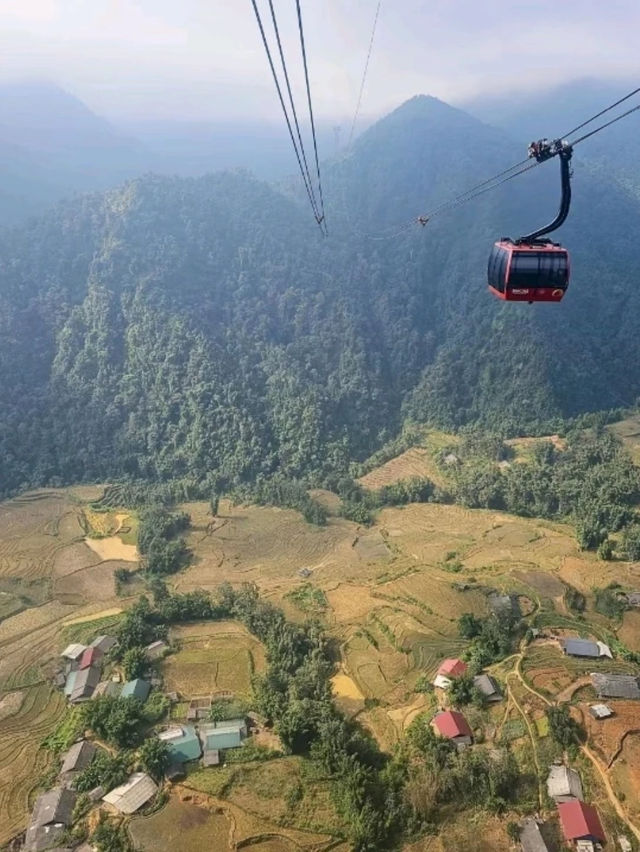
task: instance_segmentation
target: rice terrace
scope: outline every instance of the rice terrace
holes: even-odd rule
[[[634,680],[639,670],[632,652],[640,647],[640,625],[635,608],[604,616],[599,589],[614,589],[613,603],[640,588],[640,565],[619,558],[605,560],[578,545],[573,527],[559,522],[437,502],[417,502],[379,508],[370,525],[339,517],[339,497],[315,492],[333,508],[324,526],[308,524],[297,510],[221,499],[214,516],[207,502],[187,502],[174,508],[189,517],[183,534],[191,558],[167,580],[168,594],[215,593],[224,584],[256,583],[261,599],[276,605],[294,625],[317,621],[331,642],[333,665],[329,680],[335,704],[389,759],[423,720],[456,704],[445,687],[432,687],[446,660],[474,662],[474,632],[461,630],[461,616],[471,613],[480,625],[499,612],[516,612],[522,627],[509,652],[476,666],[496,695],[463,708],[477,750],[501,750],[514,758],[524,779],[519,806],[505,805],[499,816],[478,806],[464,813],[446,807],[437,828],[402,842],[404,852],[513,849],[504,824],[519,823],[529,813],[541,813],[557,838],[559,828],[545,782],[551,765],[568,761],[579,773],[590,804],[596,806],[607,837],[628,837],[632,850],[640,838],[640,814],[635,801],[639,775],[640,703],[615,693],[597,694],[591,672]],[[304,756],[288,753],[278,733],[254,707],[254,685],[270,671],[267,647],[238,617],[176,623],[149,649],[150,667],[139,669],[149,679],[156,730],[167,743],[187,741],[195,756],[171,781],[155,778],[161,788],[152,804],[116,821],[135,850],[247,849],[251,852],[349,852],[349,831],[332,791],[333,780]],[[49,746],[72,730],[74,715],[55,679],[60,677],[60,655],[116,632],[141,594],[154,594],[139,572],[138,511],[100,504],[108,489],[96,486],[30,492],[0,504],[0,836],[0,844],[15,850],[37,797],[55,782],[63,753]],[[427,433],[420,446],[369,470],[360,481],[378,489],[437,467],[443,486],[451,474],[437,459],[445,442],[440,434],[430,447]],[[561,747],[552,735],[552,708],[559,708],[584,731],[584,738]],[[581,638],[605,655],[573,656],[571,641]],[[246,730],[244,744],[233,751],[228,716]],[[530,465],[531,443],[519,443],[517,464]],[[606,704],[611,718],[595,718],[593,706]],[[97,804],[87,801],[92,826],[98,824]],[[222,762],[207,737],[224,742]],[[105,669],[113,674],[110,692],[119,678],[122,664]]]

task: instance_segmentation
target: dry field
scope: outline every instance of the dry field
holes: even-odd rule
[[[232,823],[224,813],[213,811],[201,806],[172,797],[163,809],[149,817],[136,817],[129,822],[129,832],[137,849],[161,852],[209,852],[214,849],[226,852],[232,848],[229,844]]]
[[[61,490],[30,493],[0,504],[0,590],[3,594],[0,600],[8,596],[22,604],[11,613],[6,603],[0,614],[0,847],[25,826],[31,794],[49,763],[50,755],[39,747],[42,739],[50,733],[63,713],[65,704],[60,692],[53,691],[48,681],[52,664],[65,643],[64,624],[73,619],[82,620],[107,607],[123,603],[114,597],[113,572],[119,563],[104,562],[85,544],[79,493]],[[87,491],[87,499],[99,496],[95,488]]]
[[[640,415],[635,415],[610,425],[605,427],[620,439],[630,454],[635,464],[640,464]]]
[[[220,692],[231,692],[241,697],[249,698],[251,691],[251,676],[254,672],[261,673],[265,668],[265,659],[263,646],[239,624],[234,622],[222,622],[214,624],[195,624],[177,628],[171,631],[171,639],[176,642],[179,650],[165,658],[160,665],[167,691],[176,691],[185,697]]]

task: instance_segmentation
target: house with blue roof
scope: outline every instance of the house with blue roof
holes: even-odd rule
[[[204,765],[216,765],[219,761],[219,751],[240,747],[244,738],[248,734],[245,719],[235,719],[233,720],[226,720],[200,726],[199,732],[203,750]]]
[[[201,744],[195,730],[192,726],[184,726],[182,727],[173,727],[159,733],[158,738],[166,743],[168,749],[170,762],[173,764],[178,763],[183,763],[199,759],[202,753]]]
[[[144,702],[148,697],[151,687],[150,683],[143,679],[138,678],[134,680],[126,682],[123,686],[120,695],[121,698],[125,698],[132,697],[137,698]]]

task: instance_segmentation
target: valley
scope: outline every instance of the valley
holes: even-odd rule
[[[205,501],[181,504],[192,520],[185,538],[193,555],[187,568],[169,578],[169,587],[180,594],[200,589],[213,594],[222,583],[257,583],[262,598],[282,609],[290,622],[318,618],[337,651],[332,682],[336,706],[373,736],[384,753],[392,754],[416,719],[448,704],[447,693],[428,687],[444,658],[464,656],[473,643],[460,635],[459,619],[465,612],[487,618],[501,596],[516,602],[527,628],[506,658],[484,667],[498,685],[504,699],[484,706],[463,708],[480,750],[508,748],[516,759],[521,780],[517,803],[499,817],[480,807],[464,813],[446,805],[435,833],[405,844],[405,852],[442,852],[463,848],[479,852],[511,849],[505,823],[537,811],[555,825],[555,810],[544,788],[549,766],[564,755],[549,731],[546,709],[560,702],[585,729],[589,739],[571,756],[571,765],[579,771],[588,801],[597,807],[607,836],[640,837],[640,816],[633,801],[637,744],[636,703],[621,699],[607,700],[614,717],[593,721],[588,710],[597,698],[588,673],[638,674],[638,668],[623,651],[640,647],[640,623],[633,608],[614,620],[595,610],[594,590],[617,582],[625,592],[640,589],[640,564],[618,560],[605,561],[579,548],[569,524],[453,505],[422,503],[382,508],[369,528],[332,515],[324,527],[311,526],[294,510],[221,501],[215,518]],[[62,646],[111,631],[145,588],[136,577],[116,588],[115,571],[137,568],[118,548],[100,553],[92,545],[118,539],[130,549],[137,515],[118,508],[102,514],[102,531],[91,508],[104,489],[84,486],[27,493],[0,505],[0,585],[14,601],[0,620],[0,842],[6,843],[24,828],[33,799],[55,774],[55,758],[40,745],[65,716],[65,700],[51,682]],[[169,785],[167,803],[150,816],[131,818],[128,830],[137,849],[203,849],[204,837],[215,836],[222,850],[246,848],[253,852],[338,849],[347,852],[346,829],[330,797],[331,781],[315,776],[309,761],[296,755],[189,771],[185,780]],[[174,649],[157,667],[163,690],[186,696],[229,693],[251,704],[251,676],[265,671],[265,648],[238,621],[220,621],[175,625],[168,636]],[[364,482],[391,485],[398,477],[436,467],[443,440],[426,436],[421,447],[413,448],[365,475]],[[609,643],[614,659],[579,660],[562,652],[563,641],[578,636]],[[582,612],[568,606],[568,588],[585,598]],[[526,465],[531,443],[521,442],[516,450]],[[337,507],[337,497],[321,491],[316,498]],[[629,434],[631,425],[611,427]]]

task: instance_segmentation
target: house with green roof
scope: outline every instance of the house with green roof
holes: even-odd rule
[[[193,726],[184,726],[182,727],[173,727],[159,733],[158,738],[166,743],[169,753],[171,763],[184,763],[190,761],[200,759],[202,752],[200,741]]]
[[[138,678],[127,682],[123,685],[120,695],[121,698],[126,698],[130,697],[137,698],[144,702],[148,697],[151,687],[150,683],[143,679]]]

